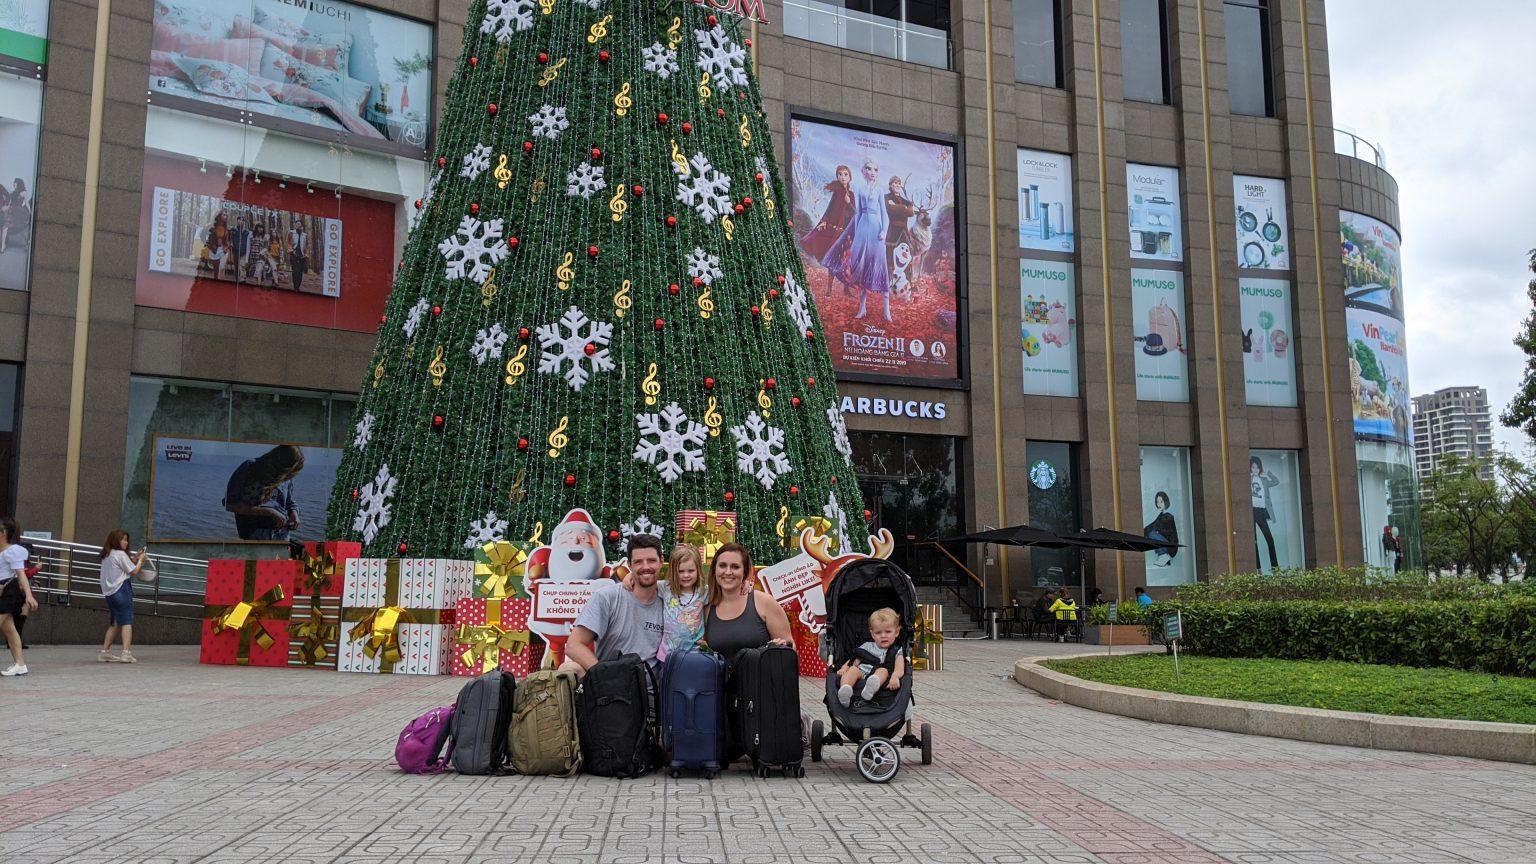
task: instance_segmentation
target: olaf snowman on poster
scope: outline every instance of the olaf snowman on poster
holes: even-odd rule
[[[598,587],[612,578],[612,572],[605,559],[602,534],[585,509],[577,508],[569,511],[552,532],[549,545],[538,548],[530,556],[528,589],[534,601],[528,627],[546,642],[556,668],[565,660],[565,647],[574,621]]]

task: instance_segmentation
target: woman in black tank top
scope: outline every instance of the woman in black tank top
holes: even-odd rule
[[[752,565],[749,552],[738,544],[732,543],[722,546],[716,553],[711,564],[710,593],[705,620],[704,642],[714,651],[719,654],[730,664],[742,650],[761,646],[771,641],[790,645],[790,626],[785,612],[765,591],[742,592]]]

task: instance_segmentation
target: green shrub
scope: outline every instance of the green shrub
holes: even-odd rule
[[[1305,569],[1279,570],[1272,574],[1252,573],[1224,574],[1215,576],[1209,581],[1179,587],[1175,592],[1175,599],[1189,602],[1243,600],[1323,600],[1346,601],[1413,600],[1470,600],[1517,596],[1536,597],[1536,581],[1493,585],[1472,577],[1440,576],[1432,577],[1416,572],[1395,573],[1375,568],[1362,567],[1350,568],[1326,567],[1309,570]]]
[[[1140,625],[1144,623],[1146,618],[1145,607],[1134,601],[1118,603],[1117,625]],[[1099,604],[1088,608],[1086,615],[1086,623],[1090,625],[1103,626],[1108,625],[1108,612],[1109,604]]]
[[[1352,602],[1295,600],[1173,601],[1154,605],[1148,627],[1155,640],[1161,636],[1163,614],[1177,610],[1183,613],[1182,649],[1197,654],[1226,657],[1332,660],[1419,667],[1444,667],[1504,675],[1536,676],[1536,597],[1509,595],[1492,600],[1387,600]]]

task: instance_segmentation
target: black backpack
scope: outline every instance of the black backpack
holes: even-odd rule
[[[482,675],[468,682],[459,692],[451,725],[451,736],[454,742],[451,760],[458,773],[473,775],[499,774],[505,761],[507,731],[513,712],[515,681],[513,675],[497,670]]]
[[[588,773],[599,776],[623,778],[640,777],[656,767],[659,757],[654,696],[657,686],[654,673],[647,663],[634,654],[626,654],[615,660],[600,662],[588,669],[576,692],[576,711],[583,766]]]

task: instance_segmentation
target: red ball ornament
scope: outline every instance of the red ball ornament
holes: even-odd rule
[[[665,112],[656,114],[656,122],[660,125],[665,125],[669,122],[669,117]]]
[[[665,224],[670,228],[675,228],[677,224],[678,220],[675,216],[667,216],[665,220]]]
[[[533,152],[534,144],[531,140],[525,140],[522,145],[522,148],[525,154],[529,154]]]
[[[473,68],[477,67],[478,63],[478,57],[472,57],[468,59],[469,65]]]
[[[353,500],[358,500],[360,497],[360,489],[354,488],[351,492],[351,496]]]
[[[704,387],[707,389],[713,389],[716,383],[716,379],[712,376],[706,376],[703,381]]]
[[[775,378],[770,377],[765,380],[764,385],[765,389],[770,390],[775,390],[777,385]]]
[[[441,305],[434,305],[431,310],[433,317],[440,317],[443,311]]]
[[[764,173],[759,172],[754,175],[755,181],[759,183],[764,182],[765,178]]]
[[[530,443],[529,439],[524,437],[518,439],[517,445],[518,451],[525,451],[529,449]]]
[[[753,304],[750,308],[751,314],[755,317],[760,316],[761,312],[760,306]]]
[[[631,187],[632,194],[636,197],[642,197],[644,193],[644,189],[642,185],[636,184]]]
[[[419,199],[415,199],[414,204],[415,209],[420,210],[423,208],[423,200],[418,198]]]
[[[615,529],[610,529],[607,533],[608,542],[616,543],[620,540],[622,536],[620,532]]]
[[[469,211],[471,215],[478,215],[481,206],[477,203],[473,202],[469,206]]]
[[[792,496],[799,494],[799,487],[796,485],[792,485],[789,491]]]
[[[402,541],[397,547],[398,552],[403,555],[407,553],[409,547],[406,542]]]
[[[684,122],[681,127],[684,134],[691,134],[693,127],[690,122]]]
[[[706,19],[708,24],[712,27],[718,25],[718,18],[713,14],[709,14]]]
[[[786,281],[786,277],[782,274],[776,276],[775,279],[776,283],[780,285],[784,285]]]
[[[733,206],[733,210],[736,215],[742,215],[745,211],[745,207],[741,204],[737,204]]]
[[[564,484],[568,487],[574,487],[578,481],[574,474],[566,474],[564,477]]]
[[[800,408],[802,405],[802,401],[800,397],[796,396],[791,398],[791,406],[794,408]]]
[[[443,427],[445,420],[442,415],[434,415],[432,422],[433,428],[439,428]]]
[[[745,38],[743,41],[745,46],[749,48],[752,47],[752,40],[749,38]]]
[[[493,102],[488,104],[487,107],[488,114],[492,116],[496,116],[499,110],[499,108],[497,104]]]
[[[724,495],[724,499],[725,503],[730,504],[734,502],[735,498],[734,492],[728,491]]]
[[[863,516],[866,521],[872,520],[873,516],[873,512],[866,508],[863,512]]]
[[[726,111],[722,108],[717,108],[717,116],[722,118],[726,116]]]
[[[679,295],[680,291],[680,286],[675,283],[671,283],[668,287],[668,293],[673,296]]]
[[[830,478],[831,485],[836,485],[838,481],[836,475],[832,475]]]
[[[549,55],[545,52],[540,52],[537,56],[537,62],[542,65],[547,64],[549,60]]]
[[[805,338],[809,341],[813,341],[815,337],[814,332],[810,329],[805,330]]]
[[[506,241],[510,249],[516,249],[520,244],[520,239],[515,236],[509,236]]]
[[[587,253],[590,258],[596,259],[600,253],[599,247],[595,245],[590,245],[587,250]]]
[[[387,323],[387,315],[379,315],[379,323],[382,325]]]
[[[660,318],[656,318],[653,324],[654,329],[658,331],[664,329],[665,323],[664,319]]]
[[[600,62],[605,63],[609,62],[611,56],[609,51],[603,50],[599,52],[598,58]]]
[[[779,297],[779,293],[777,289],[769,289],[768,296],[771,301]]]
[[[595,355],[598,349],[595,343],[587,343],[583,349],[585,354],[589,357]]]
[[[694,277],[692,280],[693,287],[697,288],[702,287],[704,283],[701,277]]]
[[[440,168],[446,165],[446,157],[439,157],[437,160],[437,164]]]
[[[590,155],[593,160],[600,160],[603,154],[600,148],[594,147],[590,149]]]
[[[813,377],[807,377],[806,382],[808,387],[814,388],[816,384],[816,379]]]
[[[527,327],[520,327],[518,331],[519,340],[525,341],[530,338],[530,329]]]
[[[747,207],[751,207],[753,204],[753,199],[749,196],[745,196],[741,202],[742,206]]]

